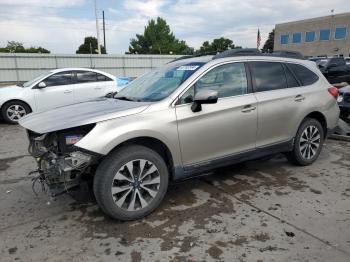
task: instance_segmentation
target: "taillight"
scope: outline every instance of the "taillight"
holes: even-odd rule
[[[338,97],[339,93],[337,88],[335,87],[330,87],[329,89],[328,87],[328,91],[336,100]]]

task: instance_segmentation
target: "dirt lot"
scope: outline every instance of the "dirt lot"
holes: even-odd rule
[[[350,143],[328,140],[320,158],[312,167],[292,167],[283,157],[278,156],[271,160],[254,161],[213,172],[211,175],[172,185],[163,204],[153,214],[140,221],[123,223],[110,220],[101,213],[88,192],[81,192],[79,199],[75,200],[66,194],[51,202],[45,194],[33,195],[31,188],[31,178],[26,174],[35,168],[35,164],[26,151],[27,145],[24,130],[17,126],[10,126],[0,123],[0,261],[141,261],[205,261],[215,260],[238,261],[350,261]]]

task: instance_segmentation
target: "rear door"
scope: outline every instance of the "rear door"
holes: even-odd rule
[[[187,166],[195,164],[206,164],[211,160],[220,159],[226,156],[255,149],[257,120],[256,99],[250,88],[250,82],[247,76],[244,63],[231,63],[218,66],[211,70],[203,76],[191,87],[182,95],[176,106],[176,112],[180,144],[182,156],[183,164]],[[217,104],[203,104],[201,112],[193,112],[191,109],[193,98],[197,92],[203,90],[211,90],[218,91],[219,97]]]
[[[74,103],[74,95],[73,74],[72,70],[63,72],[56,73],[52,75],[41,81],[47,84],[45,88],[38,89],[37,86],[33,87],[34,91],[37,108],[38,112],[43,111],[57,107],[68,105]]]
[[[296,135],[293,134],[296,126],[299,125],[299,120],[300,116],[297,113],[301,108],[307,102],[301,88],[299,83],[294,75],[287,66],[279,62],[255,61],[257,62],[250,62],[249,65],[252,73],[252,77],[254,85],[255,93],[258,103],[258,122],[257,143],[257,147],[271,146],[278,143],[286,142]]]
[[[105,95],[105,91],[106,85],[104,80],[105,76],[102,75],[92,71],[86,71],[78,70],[80,71],[75,71],[75,94],[74,99],[76,103],[81,102],[100,97]],[[103,77],[103,81],[101,81],[101,76]]]

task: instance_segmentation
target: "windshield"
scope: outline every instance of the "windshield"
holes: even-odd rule
[[[23,87],[28,87],[35,83],[37,81],[51,73],[52,72],[47,72],[43,74],[41,74],[41,75],[37,77],[32,80],[29,81],[22,84],[20,85]]]
[[[174,91],[187,79],[205,63],[196,63],[180,64],[173,65],[169,65],[163,68],[157,69],[148,73],[147,73],[131,82],[114,97],[117,99],[121,99],[133,101],[159,101],[167,97]]]

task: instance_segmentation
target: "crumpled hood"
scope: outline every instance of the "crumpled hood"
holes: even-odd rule
[[[130,115],[139,113],[146,109],[151,103],[149,102],[135,102],[119,100],[111,98],[101,98],[95,100],[62,107],[51,110],[45,112],[30,114],[19,121],[19,124],[25,128],[41,134],[65,129],[90,124],[106,120]]]

